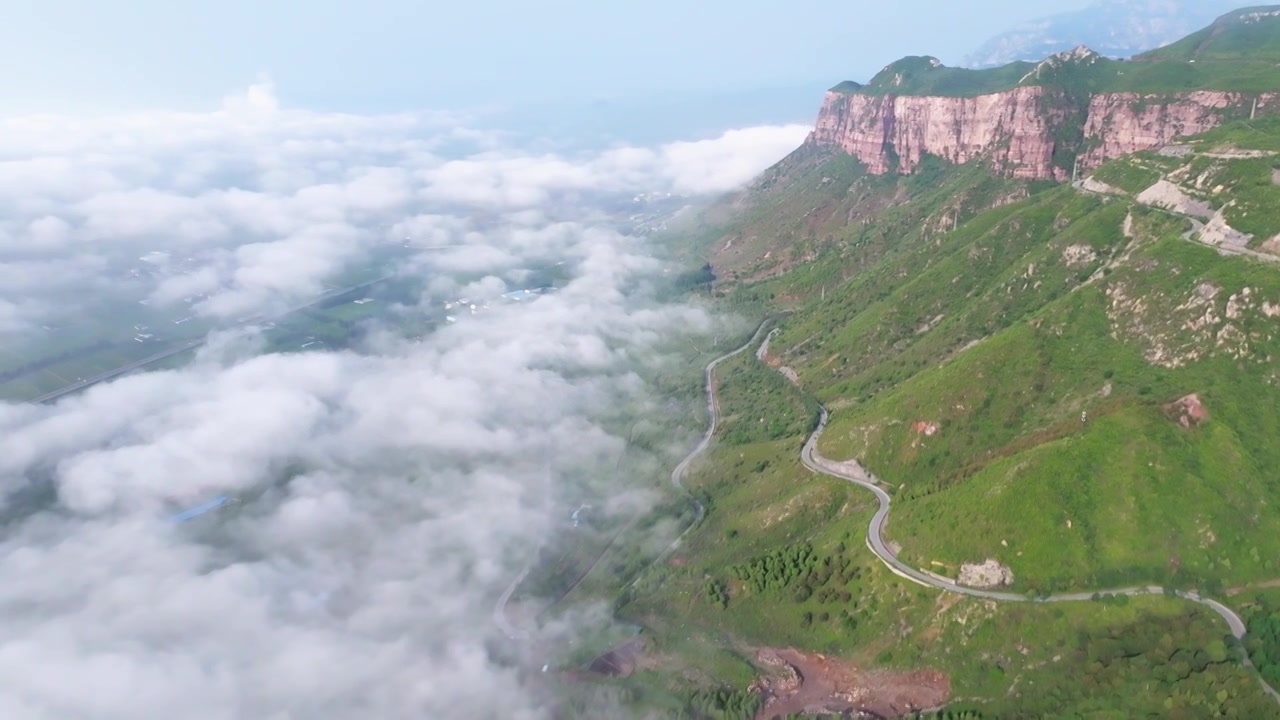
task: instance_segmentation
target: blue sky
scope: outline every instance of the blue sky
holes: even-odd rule
[[[784,88],[822,88],[846,78],[863,78],[903,54],[931,54],[955,61],[987,37],[1027,19],[1086,5],[1087,0],[880,0],[651,0],[641,3],[628,0],[277,0],[202,0],[45,0],[10,4],[0,27],[0,62],[8,69],[0,112],[61,111],[91,112],[132,107],[202,107],[266,73],[274,80],[283,103],[352,112],[428,108],[454,108],[494,103],[690,96]]]

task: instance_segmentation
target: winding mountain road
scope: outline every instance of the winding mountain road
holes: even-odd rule
[[[705,506],[682,485],[691,463],[710,446],[719,422],[719,410],[715,395],[714,372],[719,364],[744,352],[758,342],[766,327],[777,318],[771,317],[762,321],[753,334],[743,345],[711,361],[705,368],[703,374],[708,413],[708,426],[698,444],[673,470],[670,476],[672,485],[677,489],[688,494],[696,509],[695,518],[690,524],[648,567],[653,567],[667,558],[690,532],[699,526],[705,515]],[[530,562],[506,589],[497,602],[493,615],[495,624],[511,640],[524,640],[530,636],[527,631],[517,627],[511,622],[507,608],[518,587],[530,573],[537,556],[535,551]],[[627,587],[634,585],[646,572],[640,572]]]
[[[810,470],[855,484],[872,492],[880,504],[869,525],[866,539],[868,547],[887,568],[895,574],[918,584],[974,597],[1004,602],[1069,602],[1090,600],[1095,593],[1133,596],[1166,593],[1165,588],[1158,586],[1138,586],[1097,591],[1038,596],[987,590],[960,585],[935,574],[925,572],[912,567],[899,559],[885,541],[883,535],[891,504],[891,497],[868,472],[858,475],[838,467],[818,453],[816,445],[828,419],[828,412],[823,407],[819,424],[801,451],[801,462]],[[1220,603],[1193,592],[1173,590],[1178,597],[1206,605],[1226,620],[1233,634],[1239,638],[1245,634],[1245,624],[1238,614]]]
[[[690,466],[710,445],[719,424],[719,410],[715,392],[714,373],[719,364],[744,352],[757,343],[764,330],[775,318],[766,318],[758,327],[750,339],[740,347],[711,361],[704,370],[704,382],[708,414],[707,428],[699,443],[673,470],[670,477],[672,485],[680,491],[688,493],[683,482]],[[684,538],[699,525],[705,516],[705,508],[702,503],[690,494],[696,510],[695,520],[658,556],[654,564],[661,562],[680,545]]]
[[[874,476],[859,467],[851,472],[848,463],[836,463],[822,456],[816,447],[829,419],[828,410],[821,406],[819,423],[802,448],[800,456],[801,462],[812,471],[852,483],[873,493],[880,504],[869,524],[866,536],[867,547],[894,574],[923,586],[973,597],[1001,602],[1025,602],[1044,603],[1089,601],[1097,594],[1131,596],[1169,594],[1207,607],[1223,618],[1236,638],[1243,639],[1246,633],[1246,624],[1234,610],[1217,601],[1194,592],[1154,586],[1141,586],[1040,596],[1035,596],[967,587],[935,574],[922,571],[903,562],[884,540],[884,531],[891,505],[891,498]],[[1272,699],[1280,704],[1280,694],[1258,675],[1261,686]],[[757,354],[758,360],[763,358],[773,333],[769,334]],[[1241,657],[1245,665],[1257,672],[1246,651],[1241,647]]]
[[[1242,640],[1247,632],[1245,622],[1234,610],[1217,601],[1194,592],[1151,585],[1040,596],[1035,596],[968,587],[938,575],[922,571],[903,562],[884,540],[884,530],[891,506],[891,497],[874,476],[857,466],[851,471],[848,463],[836,463],[822,456],[817,449],[817,444],[830,417],[826,407],[820,406],[819,422],[801,450],[800,459],[803,465],[814,472],[852,483],[873,493],[880,504],[867,527],[866,544],[875,556],[894,574],[923,586],[972,597],[1000,602],[1054,603],[1090,601],[1096,595],[1138,596],[1168,594],[1206,606],[1225,620],[1233,636]],[[671,472],[671,483],[678,489],[687,493],[683,482],[692,463],[709,448],[719,424],[719,410],[715,392],[714,373],[719,364],[744,352],[756,343],[773,317],[762,322],[753,335],[744,345],[711,361],[703,372],[708,411],[707,428],[698,444]],[[516,588],[528,573],[527,567],[504,593],[495,610],[496,622],[511,639],[523,639],[528,634],[511,625],[506,616],[506,606]],[[659,556],[650,567],[656,566],[678,547],[686,536],[700,525],[706,511],[702,503],[690,494],[696,510],[695,519]],[[1279,704],[1280,694],[1261,677],[1242,646],[1239,654],[1244,665],[1254,671],[1263,690]],[[776,329],[766,336],[756,352],[757,361],[762,362]],[[641,574],[627,586],[633,585],[646,573]]]

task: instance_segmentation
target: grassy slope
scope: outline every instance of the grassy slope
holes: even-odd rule
[[[1192,353],[1198,341],[1213,348],[1215,337],[1185,330],[1204,310],[1168,311],[1188,300],[1203,282],[1219,287],[1218,315],[1230,296],[1246,287],[1280,303],[1280,274],[1242,259],[1229,260],[1185,242],[1161,215],[1150,213],[1136,222],[1147,240],[1133,249],[1119,230],[1129,206],[1121,202],[1069,196],[1064,189],[1023,204],[983,233],[957,237],[954,249],[885,295],[845,321],[834,301],[795,316],[777,346],[800,347],[793,360],[807,384],[833,405],[852,406],[836,415],[822,447],[830,456],[860,456],[889,482],[904,484],[890,533],[903,542],[907,557],[952,564],[998,555],[1025,581],[1059,586],[1099,579],[1163,579],[1176,567],[1187,581],[1243,581],[1272,573],[1280,516],[1256,500],[1275,491],[1267,469],[1280,465],[1280,454],[1269,440],[1280,427],[1275,368],[1266,358],[1280,355],[1272,321],[1249,314],[1243,327],[1254,336],[1242,360],[1221,351],[1176,369],[1153,367],[1143,356],[1161,347],[1175,355]],[[1213,416],[1210,422],[1190,432],[1166,419],[1161,406],[1191,392],[1198,392]],[[1118,289],[1150,303],[1134,317],[1129,308],[1109,317],[1107,291]],[[1099,258],[1076,269],[1064,265],[1065,248],[1087,244]],[[924,439],[909,428],[916,420],[941,423],[938,436]],[[940,366],[949,350],[987,336],[991,338]],[[1132,253],[1082,288],[1105,258]],[[1093,413],[1094,422],[1080,424],[1081,411]],[[1228,323],[1221,317],[1210,330],[1218,332]],[[920,333],[937,316],[944,316],[932,329]],[[869,276],[853,284],[876,286]]]
[[[941,233],[941,229],[971,218],[989,208],[1042,189],[1043,185],[993,177],[980,167],[955,167],[928,156],[912,176],[870,176],[854,157],[826,154],[804,147],[765,173],[749,190],[704,213],[693,231],[722,281],[754,280],[732,299],[790,304],[846,282],[852,275],[870,269],[884,258]]]
[[[865,667],[940,668],[950,673],[956,698],[992,717],[1077,717],[1081,713],[1105,713],[1093,717],[1197,717],[1213,709],[1243,717],[1270,717],[1276,714],[1245,669],[1223,658],[1222,625],[1218,618],[1176,601],[1150,596],[1124,605],[1084,603],[1061,606],[1001,605],[944,595],[908,583],[887,572],[860,542],[875,505],[871,495],[847,484],[808,473],[795,462],[803,433],[778,440],[714,446],[710,456],[696,465],[689,484],[709,504],[706,522],[689,537],[676,562],[648,576],[620,614],[654,631],[656,656],[664,661],[625,682],[635,699],[658,701],[693,687],[745,687],[755,674],[745,659],[753,647],[793,645],[847,657]],[[793,586],[757,592],[735,578],[731,567],[807,542],[818,555],[846,559],[850,564],[848,584],[832,580],[826,587],[850,592],[850,601],[822,601],[817,594],[798,602]],[[727,387],[722,399],[727,415],[722,439],[733,437],[751,417],[737,408],[748,397]],[[799,392],[773,390],[763,400],[780,412],[804,405]],[[729,607],[721,608],[705,591],[709,579],[728,587]],[[1209,653],[1196,663],[1196,649]]]
[[[1176,61],[1199,60],[1263,60],[1280,61],[1280,39],[1273,31],[1274,17],[1252,22],[1241,22],[1242,17],[1254,14],[1272,13],[1280,9],[1279,5],[1261,5],[1238,9],[1219,18],[1214,24],[1179,41],[1141,55],[1136,59],[1153,61],[1168,60]]]
[[[883,199],[890,191],[898,203],[876,210],[868,224],[832,219],[831,237],[804,264],[766,281],[739,285],[732,296],[798,305],[773,347],[835,414],[822,450],[835,457],[860,457],[898,489],[900,503],[889,529],[909,560],[955,565],[994,556],[1012,566],[1023,587],[1089,587],[1144,579],[1213,587],[1275,576],[1280,517],[1264,500],[1276,489],[1268,468],[1280,466],[1280,452],[1270,440],[1280,428],[1276,369],[1266,358],[1280,356],[1274,320],[1258,313],[1262,300],[1280,305],[1276,271],[1245,259],[1226,259],[1182,240],[1183,220],[1118,198],[1099,198],[1060,187],[994,210],[976,212],[1013,186],[989,184],[976,168],[929,168],[925,178],[885,178],[866,185],[848,159],[816,160],[801,173],[765,179],[767,202],[745,216],[765,236],[811,211],[814,191]],[[1134,193],[1158,176],[1204,158],[1174,159],[1148,154],[1102,167],[1099,177]],[[1280,136],[1280,121],[1272,119],[1228,126],[1193,143],[1201,149],[1266,148]],[[1212,160],[1206,175],[1223,186],[1218,204],[1237,211],[1247,169],[1271,159]],[[1163,406],[1194,391],[1204,400],[1212,419],[1203,427],[1186,431],[1167,418]],[[1227,322],[1227,300],[1247,286],[1257,299],[1244,322]],[[1201,327],[1207,306],[1192,302],[1204,282],[1218,289],[1210,322]],[[942,433],[925,439],[910,429],[918,421],[941,423]],[[1155,354],[1184,359],[1180,368],[1153,366]],[[837,192],[817,182],[822,177],[845,177]],[[1120,290],[1130,301],[1113,309],[1108,293]],[[1231,339],[1229,326],[1255,336],[1243,344]],[[967,213],[954,197],[982,197]],[[946,219],[959,209],[960,225],[952,232]],[[1230,347],[1216,348],[1220,331]]]
[[[1199,137],[1190,144],[1190,153],[1184,157],[1162,156],[1154,152],[1144,152],[1106,164],[1093,173],[1094,178],[1134,198],[1163,177],[1179,186],[1184,193],[1222,212],[1227,222],[1234,228],[1254,236],[1253,247],[1280,236],[1280,143],[1280,116],[1269,116],[1250,121],[1240,121]],[[1257,151],[1258,157],[1247,157],[1239,151]]]
[[[938,167],[932,177],[866,179],[848,159],[809,158],[804,166],[766,178],[733,226],[743,236],[789,230],[815,242],[790,270],[762,281],[737,283],[729,298],[795,308],[772,348],[834,412],[822,449],[833,457],[858,456],[896,488],[889,535],[903,545],[903,557],[939,571],[992,555],[1014,567],[1020,589],[1104,587],[1145,580],[1209,589],[1280,577],[1280,515],[1275,509],[1280,423],[1280,321],[1259,312],[1263,301],[1280,304],[1280,274],[1272,267],[1220,255],[1181,239],[1185,221],[1119,197],[1102,198],[1059,187],[982,213],[994,198],[1020,189],[983,180],[979,169]],[[864,492],[805,472],[795,462],[809,408],[787,384],[766,381],[746,356],[724,367],[722,440],[694,470],[689,483],[709,507],[705,523],[688,537],[677,562],[653,572],[621,605],[622,616],[654,630],[662,668],[639,673],[627,686],[641,698],[697,687],[744,687],[753,673],[744,659],[755,646],[792,644],[847,656],[867,667],[939,667],[951,673],[957,694],[994,717],[1276,717],[1244,669],[1220,658],[1221,621],[1184,604],[1161,598],[1055,607],[994,605],[944,596],[904,583],[883,569],[860,543],[873,503]],[[847,584],[820,588],[849,592],[850,602],[797,597],[793,586],[756,591],[732,569],[802,543],[853,568]],[[1280,146],[1280,124],[1269,120],[1228,126],[1192,143],[1200,150]],[[1185,161],[1147,154],[1100,169],[1100,178],[1132,194]],[[1167,402],[1196,391],[1211,415],[1200,427],[1182,428],[1165,413]],[[1228,303],[1248,286],[1253,304],[1229,319]],[[941,424],[939,434],[924,438],[909,428],[918,419]],[[822,199],[838,207],[815,224],[804,219]],[[970,205],[947,199],[956,193],[983,199]],[[945,221],[959,209],[958,228]]]

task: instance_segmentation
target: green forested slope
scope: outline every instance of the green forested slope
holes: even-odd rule
[[[1267,216],[1267,201],[1242,214],[1249,190],[1269,198],[1273,188],[1231,178],[1271,175],[1272,156],[1238,158],[1280,137],[1280,123],[1270,120],[1216,132],[1180,158],[1122,159],[1097,173],[1136,192],[1092,193],[1063,186],[975,216],[970,221],[905,238],[843,282],[828,283],[784,324],[774,350],[835,413],[820,449],[832,458],[858,458],[896,489],[889,535],[917,565],[948,568],[993,557],[1012,568],[1020,586],[1030,589],[1100,587],[1139,581],[1211,588],[1280,576],[1280,397],[1280,266],[1246,257],[1227,257],[1185,238],[1191,221],[1175,212],[1134,201],[1138,191],[1163,178],[1222,211],[1227,221],[1250,217],[1258,233],[1280,231]],[[796,289],[799,270],[738,293]],[[1178,401],[1194,394],[1207,417],[1183,424]]]
[[[818,449],[833,460],[860,459],[894,497],[886,533],[907,563],[954,578],[965,563],[994,559],[1013,570],[1015,592],[1091,591],[1141,584],[1201,590],[1235,609],[1249,623],[1245,646],[1265,678],[1280,675],[1280,534],[1280,117],[1261,117],[1106,164],[1082,182],[1059,186],[994,177],[980,161],[957,167],[927,155],[913,174],[873,176],[849,156],[807,145],[738,194],[683,224],[688,255],[705,255],[716,277],[711,295],[749,314],[785,312],[767,360],[797,377],[799,388],[746,353],[724,364],[717,376],[723,421],[715,442],[686,479],[707,514],[670,560],[644,573],[614,605],[620,616],[653,632],[655,664],[627,682],[640,698],[686,694],[685,717],[716,717],[708,697],[747,703],[755,648],[778,646],[828,653],[866,669],[946,672],[953,691],[949,712],[984,718],[1280,717],[1249,667],[1240,663],[1221,618],[1185,601],[1158,596],[1063,603],[998,603],[921,588],[888,571],[862,543],[876,502],[861,488],[807,472],[797,459],[820,400],[832,413]],[[845,84],[837,91],[974,94],[1011,83],[1055,83],[1071,91],[1279,88],[1280,6],[1229,15],[1199,35],[1126,63],[1089,59],[975,74],[913,57],[889,67],[867,87]]]

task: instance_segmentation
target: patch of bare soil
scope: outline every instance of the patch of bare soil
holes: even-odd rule
[[[912,430],[919,435],[932,436],[936,434],[940,429],[940,425],[937,423],[926,421],[918,421],[912,424]]]
[[[588,667],[589,673],[614,677],[628,677],[635,671],[637,662],[645,646],[644,638],[635,637],[616,646],[592,660]]]
[[[1012,585],[1014,581],[1014,576],[1011,570],[994,559],[987,559],[984,563],[963,563],[956,583],[967,586],[981,588],[992,588]]]
[[[861,713],[880,718],[890,718],[940,707],[949,699],[951,691],[949,678],[938,670],[922,670],[909,673],[882,671],[863,671],[843,661],[823,655],[791,649],[764,648],[756,652],[756,663],[770,671],[769,676],[758,681],[756,687],[762,694],[765,703],[757,714],[757,720],[801,714]]]
[[[1205,202],[1192,197],[1175,184],[1166,180],[1162,179],[1138,195],[1137,200],[1140,204],[1162,207],[1177,213],[1208,220],[1214,217],[1215,211],[1212,206]]]
[[[1164,407],[1169,417],[1183,427],[1188,429],[1199,425],[1208,418],[1208,414],[1197,394],[1190,394]]]

